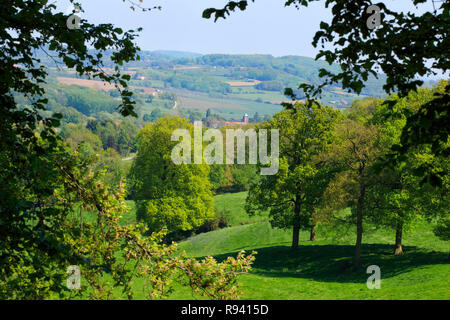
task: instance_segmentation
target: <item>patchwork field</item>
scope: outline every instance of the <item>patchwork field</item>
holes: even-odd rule
[[[258,80],[254,80],[252,81],[226,81],[230,86],[235,87],[252,86],[256,85],[262,82]]]
[[[221,115],[227,118],[241,119],[244,113],[248,113],[252,117],[257,111],[260,115],[269,114],[273,114],[280,111],[282,109],[281,105],[258,102],[247,99],[239,99],[239,97],[235,96],[227,98],[212,97],[204,94],[189,94],[184,92],[176,91],[178,101],[180,108],[200,110],[204,112],[208,109],[212,109]]]
[[[70,85],[77,85],[94,89],[107,91],[115,89],[115,85],[106,83],[102,81],[83,79],[74,78],[62,77],[57,77],[58,82],[63,84]]]

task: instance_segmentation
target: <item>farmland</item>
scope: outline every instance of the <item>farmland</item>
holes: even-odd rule
[[[105,83],[102,81],[83,79],[75,78],[61,77],[57,77],[58,82],[67,85],[76,85],[90,88],[98,90],[102,90],[107,91],[116,89],[114,88],[116,87],[112,84]]]
[[[179,54],[171,53],[144,52],[141,63],[135,62],[123,68],[122,72],[131,76],[130,87],[137,91],[144,90],[161,90],[177,94],[177,103],[181,109],[203,111],[213,109],[222,116],[229,119],[242,117],[243,113],[253,114],[257,112],[261,115],[270,115],[280,110],[279,103],[288,100],[284,95],[284,87],[296,88],[302,82],[317,83],[316,72],[323,64],[308,58],[298,57],[290,57],[274,58],[269,56],[197,55],[179,58]],[[60,84],[77,85],[107,91],[114,89],[113,85],[104,85],[96,80],[75,78],[72,70],[67,69],[61,70],[52,67],[52,74]],[[359,96],[344,92],[338,87],[334,87],[325,90],[322,98],[324,103],[330,104],[340,108],[348,107],[350,102]],[[367,94],[381,96],[380,84],[375,80],[370,80],[368,87],[371,91],[363,92],[360,98],[364,98]],[[105,67],[105,72],[113,69]],[[300,91],[298,98],[302,98]],[[146,108],[150,110],[155,108]]]

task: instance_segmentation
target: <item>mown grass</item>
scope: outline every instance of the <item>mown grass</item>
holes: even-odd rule
[[[235,214],[234,227],[224,229],[198,235],[180,244],[180,249],[186,250],[189,255],[197,257],[212,255],[220,261],[242,250],[258,252],[252,271],[248,274],[241,276],[243,299],[450,299],[450,266],[447,259],[449,244],[436,238],[432,231],[432,225],[424,221],[417,223],[410,231],[405,233],[403,241],[405,254],[398,256],[393,256],[393,243],[396,235],[393,230],[375,230],[368,227],[363,239],[362,268],[354,270],[352,266],[354,251],[355,233],[352,228],[340,235],[325,228],[319,228],[317,235],[318,240],[313,242],[309,241],[309,232],[303,231],[300,235],[300,247],[295,251],[290,248],[292,234],[290,230],[272,229],[269,222],[264,221],[238,226],[240,220],[247,222],[243,208],[245,193],[216,196],[216,207],[221,208],[226,207]],[[366,283],[368,276],[366,270],[369,265],[378,265],[381,270],[381,289],[368,289]],[[179,290],[171,298],[176,299],[191,298],[189,290]]]
[[[309,242],[309,233],[303,230],[300,235],[300,246],[296,251],[290,248],[292,234],[290,230],[272,229],[267,219],[267,213],[250,219],[244,212],[245,193],[216,195],[216,209],[231,211],[231,227],[198,235],[180,243],[179,248],[186,251],[189,256],[201,258],[210,254],[220,261],[231,255],[235,256],[240,250],[258,251],[251,273],[240,276],[242,299],[408,299],[450,299],[450,267],[447,257],[450,248],[448,242],[441,241],[433,235],[432,225],[422,221],[404,235],[404,255],[398,256],[393,255],[394,230],[373,230],[367,225],[368,232],[364,234],[362,253],[362,267],[355,270],[352,266],[354,251],[355,234],[351,227],[346,233],[334,232],[325,228],[318,228],[317,241]],[[366,283],[368,276],[366,270],[369,265],[378,265],[381,270],[381,289],[368,289]],[[190,299],[199,297],[193,296],[190,289],[179,285],[169,299]],[[143,279],[136,278],[133,285],[136,299],[146,299]],[[125,214],[122,223],[134,222],[134,211]]]
[[[258,251],[252,271],[247,275],[241,276],[243,299],[450,299],[450,268],[447,259],[448,244],[433,237],[423,244],[422,239],[429,237],[430,226],[426,226],[405,237],[405,254],[401,256],[394,256],[392,242],[383,240],[387,236],[374,234],[367,236],[363,246],[362,261],[363,267],[355,271],[351,266],[354,251],[353,241],[348,240],[348,244],[337,244],[331,240],[320,240],[322,235],[318,234],[319,240],[314,242],[308,241],[309,235],[306,231],[301,233],[300,247],[294,251],[290,248],[291,233],[287,231],[272,229],[267,221],[210,232],[206,234],[202,234],[180,244],[180,248],[185,249],[190,255],[198,257],[212,255],[221,260],[230,255],[235,255],[239,250]],[[366,269],[370,265],[378,265],[381,270],[381,290],[369,290],[366,285],[367,278]],[[178,292],[172,297],[178,299],[189,298],[188,292]],[[434,252],[429,248],[435,248]]]
[[[229,226],[234,226],[265,221],[267,220],[267,212],[257,215],[250,217],[245,211],[244,206],[245,200],[247,196],[247,192],[240,192],[236,193],[229,193],[216,195],[214,199],[215,203],[216,214],[223,214],[227,218]]]

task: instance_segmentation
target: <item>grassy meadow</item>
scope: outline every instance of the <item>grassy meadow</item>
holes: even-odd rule
[[[309,242],[309,232],[303,231],[300,236],[300,245],[297,251],[291,250],[291,230],[271,229],[266,213],[253,217],[248,217],[243,208],[246,192],[217,195],[215,199],[216,211],[226,211],[230,222],[230,227],[194,236],[180,243],[178,247],[190,256],[201,258],[210,254],[220,261],[242,250],[258,252],[251,273],[240,276],[242,299],[425,299],[450,299],[450,265],[447,259],[449,248],[448,244],[433,235],[432,226],[424,221],[419,223],[404,235],[404,255],[398,256],[393,255],[394,230],[372,230],[369,225],[363,239],[362,268],[355,271],[351,267],[354,250],[355,233],[351,229],[341,234],[323,228],[318,228],[317,241]],[[381,289],[368,289],[366,285],[367,278],[366,269],[368,265],[378,265],[381,270]],[[192,295],[190,288],[178,287],[169,299],[186,299],[199,298]],[[138,278],[134,280],[135,299],[145,299],[143,279]],[[132,223],[136,220],[133,202],[129,201],[131,209],[123,218],[121,223]]]

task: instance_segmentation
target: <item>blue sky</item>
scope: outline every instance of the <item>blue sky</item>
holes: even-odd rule
[[[86,11],[80,15],[92,23],[112,23],[125,29],[144,28],[137,42],[143,50],[176,50],[202,53],[255,54],[271,54],[275,56],[290,55],[296,55],[314,57],[317,51],[311,44],[313,36],[319,27],[320,21],[331,21],[331,9],[324,9],[324,1],[313,3],[307,8],[302,8],[298,10],[293,7],[284,7],[284,0],[258,0],[254,3],[250,3],[249,8],[243,12],[236,12],[230,17],[225,20],[219,20],[216,24],[212,20],[202,19],[202,13],[205,8],[212,7],[223,7],[227,0],[144,0],[144,6],[162,5],[162,11],[154,11],[145,13],[129,10],[129,4],[120,0],[78,0]],[[386,2],[395,10],[415,10],[411,0],[391,0]],[[57,0],[58,8],[65,12],[70,4],[68,0]],[[432,10],[431,0],[422,8]]]

